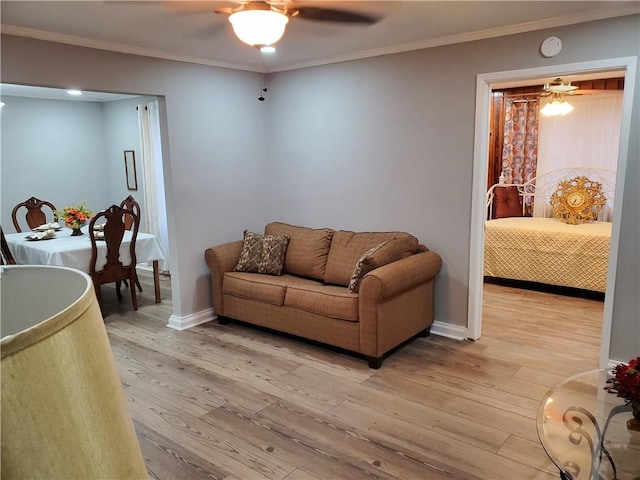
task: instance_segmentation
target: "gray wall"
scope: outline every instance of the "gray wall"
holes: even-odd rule
[[[32,196],[49,201],[60,208],[85,200],[87,207],[96,212],[119,202],[130,194],[145,208],[143,194],[143,176],[136,105],[147,101],[152,97],[103,102],[70,101],[22,97],[3,97],[7,107],[3,108],[0,128],[2,135],[2,167],[8,174],[2,176],[2,192],[0,196],[2,224],[7,232],[12,232],[11,211],[16,204]],[[124,149],[134,150],[136,154],[139,190],[129,191],[126,184],[123,153]],[[70,188],[63,178],[69,178],[75,188]],[[142,231],[147,231],[144,217],[141,224]]]
[[[146,206],[144,201],[143,184],[143,168],[138,121],[137,105],[146,103],[153,98],[136,97],[131,99],[103,102],[102,106],[104,125],[104,143],[105,159],[107,164],[108,180],[110,187],[110,203],[105,208],[114,203],[118,204],[130,194],[134,197],[144,213]],[[124,150],[134,150],[138,183],[138,191],[129,191],[127,187],[124,164]],[[140,231],[147,231],[145,217],[143,213],[140,223]]]
[[[271,172],[274,189],[274,210],[280,220],[307,225],[364,230],[402,230],[414,233],[423,243],[443,256],[443,271],[436,285],[436,320],[466,327],[467,311],[476,83],[477,74],[638,55],[640,48],[638,15],[616,19],[373,58],[276,74],[270,81],[272,103],[269,135]],[[617,277],[610,358],[624,361],[640,353],[640,286],[638,184],[639,176],[639,82],[637,72]],[[541,41],[552,35],[561,37],[564,47],[559,56],[547,60],[537,52]]]
[[[415,233],[423,243],[442,255],[445,265],[436,289],[436,320],[454,325],[467,325],[468,279],[476,74],[631,55],[638,55],[638,15],[621,18],[270,75],[267,102],[256,101],[257,74],[112,53],[7,36],[2,38],[2,81],[63,87],[72,83],[87,89],[166,96],[165,182],[171,236],[174,314],[180,318],[210,307],[209,280],[202,253],[208,246],[239,238],[245,227],[259,232],[267,221],[280,220],[307,225],[354,229],[399,229]],[[637,78],[634,106],[616,290],[611,358],[628,359],[640,350],[638,321],[640,272],[638,234],[639,123],[638,86]],[[541,41],[552,34],[561,37],[565,49],[554,59],[544,59],[537,53]]]
[[[94,102],[78,102],[11,97],[3,97],[1,132],[2,136],[1,157],[2,161],[1,200],[1,221],[6,232],[15,232],[11,220],[11,211],[15,205],[33,196],[50,202],[60,209],[86,200],[87,207],[94,210],[108,201],[108,189],[96,187],[99,180],[107,175],[105,159],[102,112],[101,104]],[[26,225],[22,217],[21,226]]]
[[[260,80],[258,74],[110,52],[3,35],[2,42],[1,74],[2,82],[65,88],[70,85],[87,90],[158,96],[166,134],[163,139],[165,183],[169,228],[169,246],[173,256],[171,260],[173,304],[175,316],[183,317],[211,307],[208,269],[203,261],[205,248],[215,244],[241,237],[244,228],[257,229],[263,228],[268,206],[263,200],[267,195],[265,152],[266,102],[257,102]]]

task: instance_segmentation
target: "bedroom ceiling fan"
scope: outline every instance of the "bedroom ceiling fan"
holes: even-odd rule
[[[579,87],[571,84],[571,82],[567,82],[563,81],[563,79],[558,77],[551,82],[543,85],[543,91],[541,96],[558,95],[556,94],[565,95],[573,95]]]
[[[260,48],[270,46],[277,42],[283,36],[287,24],[292,17],[314,21],[353,24],[369,25],[377,23],[381,18],[370,14],[316,6],[299,6],[290,2],[260,0],[246,2],[238,6],[215,9],[215,13],[229,15],[229,20],[237,37],[243,42],[254,47]]]
[[[574,95],[578,87],[570,84],[572,82],[565,82],[560,78],[555,78],[553,81],[543,86],[543,92],[539,95],[542,97],[553,95],[553,100],[545,105],[539,112],[546,116],[563,116],[574,110],[574,107],[563,98],[567,95]]]

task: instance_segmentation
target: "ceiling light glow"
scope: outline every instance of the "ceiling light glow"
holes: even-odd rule
[[[283,35],[289,19],[286,15],[272,10],[250,10],[237,11],[229,16],[229,20],[237,37],[243,42],[255,47],[269,46],[278,41]]]
[[[67,94],[73,96],[78,96],[82,95],[82,91],[75,89],[69,89],[68,91],[67,89]]]
[[[261,53],[270,54],[275,53],[276,49],[274,46],[261,46],[260,49]]]
[[[540,111],[543,115],[548,116],[566,115],[572,111],[575,108],[566,101],[561,101],[556,99],[551,102],[546,104]]]

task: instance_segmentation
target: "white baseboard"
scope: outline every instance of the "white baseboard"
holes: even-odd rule
[[[216,318],[212,308],[210,308],[184,317],[180,317],[175,315],[171,315],[168,321],[167,327],[179,330],[184,330],[210,321]]]
[[[464,340],[468,338],[468,332],[466,327],[459,326],[446,323],[435,320],[431,328],[431,333],[437,335],[457,340]]]
[[[196,326],[216,319],[217,317],[211,308],[183,317],[171,315],[168,322],[167,327],[179,330],[185,330]],[[467,328],[438,321],[435,320],[431,328],[431,333],[437,335],[457,340],[465,340],[467,337]]]

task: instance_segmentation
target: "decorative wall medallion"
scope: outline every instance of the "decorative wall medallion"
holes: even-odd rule
[[[550,201],[553,211],[553,217],[559,219],[568,224],[580,224],[595,221],[606,202],[606,198],[603,191],[602,186],[599,182],[595,182],[584,176],[578,176],[572,179],[560,182],[551,197]]]

